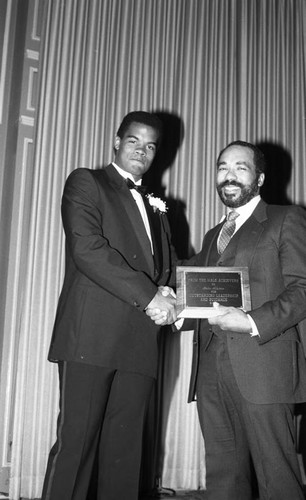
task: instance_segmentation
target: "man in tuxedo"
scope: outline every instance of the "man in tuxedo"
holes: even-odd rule
[[[252,496],[252,467],[255,471],[261,500],[299,500],[304,498],[300,471],[295,448],[294,403],[306,400],[306,365],[298,325],[306,316],[306,213],[301,207],[267,205],[260,197],[259,191],[264,181],[265,162],[261,151],[252,144],[238,141],[228,145],[220,154],[217,163],[217,191],[228,212],[235,212],[205,235],[201,251],[190,260],[186,265],[205,266],[248,267],[252,308],[248,311],[215,304],[216,316],[206,320],[198,320],[195,330],[193,361],[189,401],[196,397],[199,417],[205,443],[207,500],[250,500]],[[160,325],[163,320],[163,316],[152,310],[147,312]]]
[[[86,500],[95,457],[98,456],[98,500],[137,500],[141,459],[143,426],[147,408],[157,369],[157,336],[159,329],[144,312],[147,307],[156,307],[163,312],[169,323],[175,320],[175,302],[168,289],[158,288],[170,282],[174,255],[164,204],[158,199],[143,197],[141,184],[143,175],[150,167],[161,139],[161,123],[156,115],[138,110],[125,116],[117,132],[114,143],[115,162],[99,170],[81,168],[73,171],[66,181],[62,201],[62,217],[66,240],[66,265],[64,282],[58,306],[48,359],[58,363],[60,384],[60,409],[57,426],[57,440],[50,452],[42,496],[43,500]]]

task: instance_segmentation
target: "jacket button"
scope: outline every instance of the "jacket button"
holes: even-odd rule
[[[135,307],[139,307],[139,304],[135,301],[134,300],[133,304]]]
[[[135,253],[133,256],[133,259],[136,259],[137,257],[137,255]]]

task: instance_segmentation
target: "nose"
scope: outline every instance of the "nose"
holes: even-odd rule
[[[228,180],[233,180],[237,179],[237,177],[236,173],[233,169],[229,168],[226,174],[226,177],[224,177]]]
[[[144,146],[142,145],[138,145],[136,149],[136,152],[144,156],[146,155],[146,151]]]

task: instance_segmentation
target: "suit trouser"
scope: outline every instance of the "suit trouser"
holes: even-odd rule
[[[154,379],[134,373],[122,372],[106,368],[71,362],[59,362],[60,391],[60,409],[57,425],[57,440],[50,452],[44,484],[42,500],[86,500],[95,460],[98,455],[98,500],[138,500],[138,495],[141,461],[143,426]]]
[[[295,435],[293,415],[293,405],[283,404],[254,404],[247,401],[242,397],[235,380],[228,354],[225,338],[213,336],[207,351],[201,350],[197,386],[197,403],[200,422],[205,444],[206,462],[206,478],[207,500],[250,500],[252,496],[252,467],[255,469],[261,500],[304,500],[301,476],[294,441]]]

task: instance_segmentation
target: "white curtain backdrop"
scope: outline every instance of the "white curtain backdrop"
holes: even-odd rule
[[[9,300],[4,336],[16,347],[9,350],[11,372],[8,381],[15,389],[11,469],[10,500],[40,497],[48,452],[53,441],[58,407],[57,368],[46,361],[56,306],[64,271],[64,240],[60,217],[60,201],[65,178],[76,167],[97,168],[111,161],[113,138],[117,127],[125,113],[137,109],[161,111],[178,117],[182,123],[181,142],[171,166],[165,171],[162,180],[166,196],[183,203],[190,232],[191,246],[198,252],[204,234],[222,216],[222,209],[215,192],[215,162],[218,151],[234,138],[267,144],[287,154],[292,171],[286,193],[290,201],[306,206],[306,146],[305,141],[306,111],[306,4],[305,0],[44,0],[44,24],[42,33],[41,68],[33,170],[26,172],[20,164],[20,176],[15,193],[11,240],[13,261],[8,274]],[[165,338],[163,357],[163,379],[161,397],[163,412],[161,419],[163,442],[160,449],[161,479],[164,487],[178,489],[196,489],[205,487],[205,455],[195,407],[186,403],[191,360],[192,332],[186,332]],[[182,238],[180,221],[174,217],[173,231]]]

